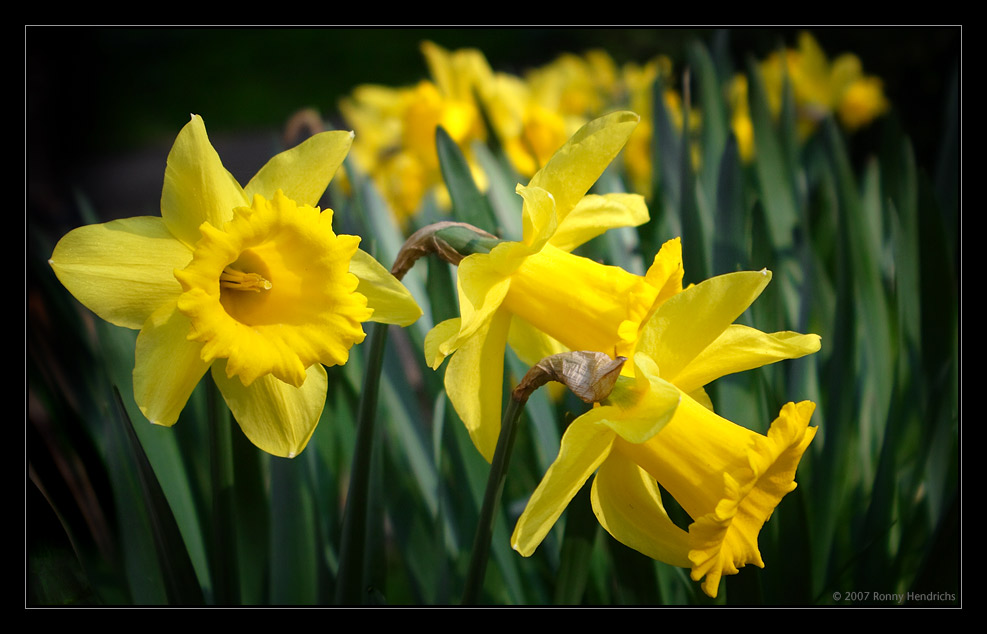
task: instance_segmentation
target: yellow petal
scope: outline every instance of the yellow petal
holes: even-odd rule
[[[640,119],[636,113],[626,111],[612,113],[589,122],[578,131],[558,150],[544,167],[536,173],[529,183],[529,187],[539,187],[551,193],[555,197],[556,213],[560,223],[583,197],[621,150]]]
[[[247,206],[251,203],[235,179],[224,167],[218,154],[209,142],[202,118],[194,114],[192,119],[180,132],[168,156],[161,202],[161,214],[165,224],[173,235],[191,248],[199,239],[199,227],[205,221],[216,227],[221,227],[233,217],[233,208]]]
[[[369,254],[358,249],[350,262],[349,271],[360,280],[356,291],[367,298],[367,306],[374,311],[369,321],[407,326],[415,322],[423,314],[421,309],[405,286]]]
[[[675,378],[675,384],[686,393],[699,388],[722,376],[755,368],[786,359],[794,359],[816,352],[820,349],[820,336],[813,334],[806,335],[786,331],[769,334],[743,325],[733,324],[728,328],[712,343],[683,368]]]
[[[497,311],[485,326],[477,330],[453,355],[446,370],[444,383],[449,398],[467,428],[474,444],[488,462],[492,461],[500,430],[503,393],[503,374],[505,345],[512,315],[504,311]]]
[[[301,387],[295,387],[279,380],[272,375],[265,375],[245,387],[238,378],[228,378],[221,360],[214,365],[212,375],[235,419],[248,439],[260,449],[275,456],[286,457],[296,457],[306,446],[317,425],[325,404],[327,389],[327,375],[323,365],[315,364],[307,369],[305,379]]]
[[[584,415],[571,423],[563,435],[559,454],[530,498],[516,526],[511,539],[512,548],[524,556],[530,556],[545,538],[571,500],[609,454],[615,435],[609,428],[595,423]]]
[[[640,353],[634,357],[635,370],[638,377],[638,389],[639,394],[633,403],[623,403],[619,406],[596,408],[586,416],[598,416],[600,421],[610,427],[624,440],[631,443],[642,443],[656,436],[672,418],[682,398],[682,394],[677,387],[659,377],[658,368],[651,359]]]
[[[619,542],[652,558],[679,567],[691,567],[688,555],[690,547],[689,533],[675,525],[668,516],[661,502],[661,496],[655,479],[637,465],[618,452],[612,452],[600,467],[593,483],[591,497],[594,512],[601,525]]]
[[[56,246],[49,262],[60,282],[84,305],[109,323],[138,330],[157,308],[176,299],[182,290],[173,273],[174,269],[186,267],[192,256],[192,250],[173,237],[159,217],[136,217],[77,228],[63,237]]]
[[[154,424],[169,426],[175,423],[193,390],[210,365],[201,359],[201,344],[187,340],[190,327],[189,319],[177,310],[176,302],[172,301],[158,309],[145,323],[137,339],[136,348],[136,361],[133,373],[135,399],[143,414]]]
[[[722,418],[684,395],[673,419],[658,435],[644,443],[629,443],[617,438],[613,452],[620,452],[648,472],[695,521],[689,526],[691,575],[696,582],[705,576],[704,591],[715,598],[720,577],[725,574],[734,574],[747,563],[764,566],[757,544],[758,533],[781,499],[796,487],[794,480],[797,465],[816,431],[807,426],[815,405],[810,402],[786,405],[765,436]]]
[[[750,306],[770,280],[770,272],[764,270],[757,272],[740,272],[714,277],[673,296],[663,303],[642,330],[637,349],[651,357],[660,368],[662,377],[677,385],[676,377],[697,355],[720,336],[734,320]]]
[[[279,188],[287,197],[302,205],[316,206],[349,151],[354,138],[353,131],[328,131],[314,135],[297,146],[272,157],[251,180],[244,189],[247,199],[252,200],[255,193],[271,200]]]
[[[503,306],[571,350],[598,351],[614,356],[628,354],[638,336],[640,326],[651,312],[658,291],[641,276],[634,275],[619,267],[605,265],[546,244],[541,250],[526,257],[511,277],[509,290],[503,301]]]
[[[603,195],[588,195],[579,201],[559,225],[550,239],[548,243],[563,250],[570,251],[612,228],[640,226],[649,220],[649,213],[643,197],[635,194],[614,193]]]
[[[647,273],[646,278],[649,284],[659,289],[656,305],[660,304],[670,297],[682,291],[682,283],[684,272],[680,238],[675,238],[665,242],[661,247]]]
[[[460,332],[461,322],[461,318],[453,318],[444,321],[432,328],[426,336],[424,347],[426,362],[433,370],[437,369],[447,355],[441,351],[446,346],[448,342],[457,338]]]
[[[555,212],[556,207],[554,198],[549,191],[536,187],[528,187],[518,184],[515,191],[523,198],[522,217],[522,225],[523,243],[529,246],[532,252],[540,250],[543,246],[553,235],[557,229],[558,219]]]
[[[510,286],[510,276],[527,254],[527,248],[520,243],[502,242],[487,254],[473,254],[463,259],[458,266],[457,283],[459,294],[461,318],[461,331],[458,338],[442,345],[441,352],[446,355],[450,354],[467,338],[472,337],[475,332],[484,327],[501,305]]]

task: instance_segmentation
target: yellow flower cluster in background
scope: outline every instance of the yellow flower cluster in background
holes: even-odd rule
[[[785,82],[790,82],[796,109],[798,131],[801,139],[808,138],[825,117],[834,114],[845,129],[852,132],[869,124],[888,110],[889,104],[884,94],[881,79],[863,73],[861,61],[856,55],[845,53],[830,62],[817,42],[809,32],[799,34],[798,48],[771,54],[758,65],[772,114],[777,117],[781,111]],[[743,159],[748,162],[754,155],[753,127],[750,118],[748,102],[748,78],[741,73],[733,77],[728,88],[728,100],[732,109],[731,124]]]
[[[622,159],[629,189],[650,197],[655,163],[652,155],[654,83],[660,76],[664,83],[664,107],[681,134],[686,104],[675,85],[671,60],[663,55],[641,64],[629,62],[620,67],[604,50],[592,50],[582,55],[563,54],[550,63],[527,71],[523,76],[493,71],[482,52],[476,49],[447,50],[429,41],[421,45],[430,76],[414,86],[394,88],[376,85],[360,85],[339,105],[344,118],[357,134],[352,150],[359,167],[371,176],[402,224],[419,210],[426,196],[433,192],[442,208],[449,205],[436,154],[435,129],[440,124],[464,152],[479,188],[486,189],[486,177],[475,159],[471,144],[496,140],[519,177],[530,178],[573,133],[590,120],[616,110],[627,109],[642,115],[641,123],[628,143]],[[846,53],[830,62],[813,37],[807,32],[800,35],[798,48],[771,55],[757,65],[766,89],[771,110],[777,116],[781,109],[784,81],[791,81],[801,138],[807,138],[823,118],[833,113],[850,132],[868,124],[889,109],[880,79],[863,74],[860,58]],[[748,77],[738,73],[724,88],[730,107],[731,127],[737,139],[740,156],[746,162],[754,156],[754,137],[748,102]],[[694,167],[699,167],[698,135],[702,122],[700,112],[689,105],[689,141]]]
[[[626,108],[642,114],[642,120],[623,157],[632,189],[642,194],[650,194],[653,83],[659,76],[670,77],[673,64],[664,56],[642,65],[630,63],[621,68],[605,51],[593,50],[582,55],[564,54],[545,66],[530,70],[522,76],[493,71],[481,51],[474,49],[446,50],[430,41],[421,46],[431,76],[412,87],[392,88],[376,85],[361,85],[339,104],[342,114],[356,134],[352,153],[360,168],[370,174],[401,223],[417,212],[427,194],[435,193],[441,206],[448,206],[448,196],[443,185],[436,152],[435,129],[440,124],[463,151],[479,187],[485,190],[486,178],[473,155],[471,144],[494,138],[519,176],[529,178],[583,125],[602,114]],[[665,89],[665,104],[675,125],[681,130],[683,101],[678,91]],[[690,129],[697,132],[700,120],[697,113],[690,114]]]

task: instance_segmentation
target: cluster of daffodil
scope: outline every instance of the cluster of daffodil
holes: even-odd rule
[[[853,131],[865,126],[888,110],[890,104],[884,94],[882,82],[878,77],[864,74],[860,59],[852,53],[844,53],[830,62],[814,37],[807,31],[799,35],[797,48],[773,53],[758,64],[772,114],[777,117],[781,111],[786,81],[791,87],[796,108],[797,130],[802,139],[806,139],[826,116],[835,113],[846,130]],[[731,126],[738,142],[738,148],[743,160],[750,161],[755,151],[753,128],[750,117],[747,76],[738,73],[732,79],[728,89],[731,108]]]
[[[528,363],[565,350],[599,352],[632,359],[609,402],[569,424],[556,460],[532,496],[515,529],[512,545],[523,555],[531,555],[570,501],[594,471],[593,507],[602,525],[619,541],[661,561],[691,568],[693,579],[706,578],[703,590],[715,598],[721,574],[732,574],[749,562],[763,567],[756,536],[782,497],[795,488],[794,471],[816,430],[807,426],[815,405],[809,402],[787,404],[765,437],[716,416],[702,387],[721,376],[818,351],[820,337],[787,332],[768,334],[734,323],[766,286],[771,276],[767,270],[723,275],[684,289],[680,241],[667,241],[644,277],[573,254],[571,250],[611,228],[640,225],[649,218],[642,196],[629,194],[585,195],[626,143],[639,119],[633,112],[618,112],[594,120],[579,130],[518,193],[523,198],[523,240],[498,244],[486,253],[475,253],[460,261],[457,276],[461,316],[438,324],[426,338],[426,357],[433,368],[451,355],[445,378],[446,391],[480,452],[491,461],[500,435],[504,351],[507,344]],[[676,526],[664,512],[657,486],[662,484],[694,519],[687,531]]]
[[[671,59],[662,55],[643,64],[627,63],[620,68],[606,52],[596,49],[583,55],[566,54],[521,76],[493,71],[481,51],[474,49],[448,51],[429,41],[421,46],[431,76],[412,87],[360,86],[340,104],[345,120],[358,132],[353,154],[362,169],[371,175],[401,222],[418,211],[427,193],[435,192],[441,206],[448,206],[448,197],[443,186],[434,140],[436,125],[441,125],[465,153],[478,186],[486,188],[486,176],[473,155],[472,143],[495,139],[520,177],[531,177],[573,133],[588,121],[612,110],[625,108],[641,114],[641,123],[627,144],[622,159],[630,188],[650,197],[654,164],[652,148],[656,125],[652,115],[655,82],[661,77],[664,109],[681,135],[688,107],[688,145],[694,168],[701,162],[698,138],[702,120],[701,112],[685,100],[675,84]],[[836,113],[844,127],[851,131],[866,125],[889,108],[879,78],[863,74],[861,62],[854,54],[843,54],[831,63],[808,32],[800,34],[799,47],[770,56],[758,65],[774,116],[780,111],[785,82],[791,82],[798,111],[798,128],[804,139],[828,113]],[[725,88],[730,109],[730,121],[742,160],[750,161],[754,154],[754,139],[749,106],[747,76],[738,73]]]
[[[672,62],[664,55],[642,65],[629,63],[620,69],[605,51],[595,50],[581,56],[566,54],[544,66],[529,71],[523,76],[493,71],[481,51],[474,49],[448,50],[428,41],[421,47],[431,76],[414,86],[395,88],[377,85],[360,85],[340,105],[341,113],[357,134],[352,153],[360,168],[371,175],[398,218],[403,222],[418,211],[427,193],[435,192],[441,205],[448,205],[435,146],[435,128],[440,124],[464,152],[478,185],[485,190],[486,178],[473,154],[472,143],[496,140],[520,177],[530,178],[583,124],[609,111],[622,108],[645,114],[624,155],[630,182],[639,193],[648,193],[652,168],[650,148],[653,125],[650,120],[653,85],[660,73],[670,85]],[[665,103],[676,125],[681,129],[683,101],[679,93],[669,86],[664,92]],[[693,113],[689,129],[697,132],[700,118]]]
[[[81,226],[45,246],[46,274],[112,327],[92,328],[107,363],[75,410],[107,465],[127,549],[126,573],[152,581],[126,597],[137,603],[507,603],[828,602],[833,572],[851,570],[857,586],[910,590],[949,538],[956,474],[955,326],[950,285],[955,244],[901,132],[889,126],[880,157],[896,156],[855,179],[842,133],[863,127],[890,108],[880,85],[852,54],[830,60],[807,32],[795,47],[748,64],[747,73],[727,81],[702,42],[689,49],[690,70],[682,82],[668,58],[619,65],[603,51],[567,55],[520,75],[494,71],[480,51],[421,44],[429,77],[410,87],[359,86],[340,105],[346,128],[319,133],[273,157],[243,186],[226,170],[198,115],[182,126],[165,163],[159,214]],[[119,387],[125,407],[105,412],[110,385]],[[438,258],[411,272],[423,254]],[[788,153],[797,142],[813,151]]]
[[[644,277],[573,254],[574,248],[612,228],[642,225],[649,215],[641,195],[586,193],[625,145],[639,121],[638,114],[622,111],[593,120],[578,130],[517,193],[523,198],[521,242],[503,241],[459,261],[458,276],[461,316],[438,324],[425,339],[425,355],[433,369],[451,356],[445,379],[446,392],[484,458],[492,459],[500,430],[505,349],[508,344],[529,364],[562,351],[590,351],[634,359],[608,400],[568,426],[557,458],[521,516],[512,541],[519,553],[530,555],[589,476],[596,471],[592,503],[602,525],[618,540],[658,560],[689,568],[709,596],[716,596],[719,578],[751,562],[763,566],[757,546],[758,532],[782,497],[795,487],[794,472],[815,431],[808,427],[812,403],[787,404],[765,437],[716,416],[702,386],[720,376],[817,351],[819,337],[785,332],[768,334],[733,323],[771,279],[767,271],[723,275],[684,290],[680,241],[667,241]],[[267,453],[293,458],[305,447],[323,411],[327,388],[326,366],[346,364],[351,346],[364,340],[364,321],[409,325],[422,311],[401,283],[359,247],[360,238],[333,233],[332,210],[314,207],[348,151],[353,134],[327,131],[271,159],[243,189],[227,172],[209,142],[202,119],[196,116],[179,134],[167,162],[160,217],[133,218],[77,228],[59,241],[49,262],[61,282],[85,305],[112,324],[138,329],[133,392],[142,412],[153,424],[174,425],[194,387],[208,369],[246,437]],[[674,525],[662,508],[658,483],[677,499],[694,520],[687,530]]]

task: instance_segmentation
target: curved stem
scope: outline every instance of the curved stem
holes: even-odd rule
[[[482,587],[489,555],[493,525],[506,478],[506,474],[517,433],[519,418],[529,395],[515,393],[510,400],[504,416],[488,479],[475,537],[462,600],[462,604],[467,605],[475,604]]]

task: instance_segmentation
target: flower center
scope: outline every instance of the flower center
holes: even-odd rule
[[[359,280],[349,272],[350,261],[359,246],[358,236],[338,236],[331,230],[332,211],[297,205],[278,190],[272,201],[256,195],[251,208],[236,208],[233,219],[220,230],[204,222],[190,265],[174,274],[184,288],[177,308],[190,319],[189,339],[203,344],[201,355],[206,362],[225,358],[228,377],[238,375],[246,386],[267,373],[298,387],[304,382],[307,368],[316,363],[331,365],[346,363],[350,347],[364,339],[362,325],[372,314],[363,295],[355,292]]]
[[[257,273],[246,273],[228,266],[223,271],[220,277],[220,285],[221,289],[229,289],[239,291],[244,291],[259,292],[263,290],[271,290],[272,284]]]

